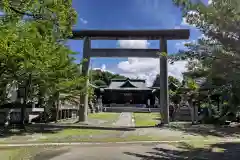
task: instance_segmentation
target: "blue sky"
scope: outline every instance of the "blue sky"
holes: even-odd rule
[[[184,43],[196,40],[204,35],[196,28],[186,23],[186,19],[182,17],[180,9],[175,6],[172,2],[172,0],[73,0],[73,6],[78,14],[77,24],[73,28],[78,30],[85,29],[99,29],[108,30],[117,29],[121,30],[128,29],[181,29],[190,29],[190,38],[187,40],[177,41],[168,41],[168,54],[173,54],[177,53],[179,49],[184,49]],[[137,78],[146,79],[148,85],[150,85],[159,72],[159,59],[143,58],[124,58],[91,58],[91,68],[106,70],[114,73],[118,73],[133,78]],[[92,48],[118,48],[116,47],[125,48],[159,48],[159,41],[134,40],[108,41],[101,40],[101,41],[92,41]],[[168,74],[180,79],[182,78],[182,72],[186,71],[186,61],[180,61],[168,66]],[[82,40],[68,40],[68,46],[74,51],[79,53],[76,56],[76,62],[79,63],[82,58]],[[211,0],[200,0],[207,5],[211,5]],[[4,14],[0,10],[0,15]]]
[[[171,0],[118,0],[73,0],[73,6],[76,10],[78,14],[78,21],[74,28],[79,30],[84,29],[171,29],[180,27],[183,28],[191,28],[191,35],[190,40],[198,38],[201,34],[195,28],[185,25],[181,25],[182,21],[181,11],[173,4]],[[114,48],[118,46],[118,43],[115,41],[96,41],[91,45],[94,47],[110,47]],[[82,44],[81,40],[70,40],[69,43],[70,47],[75,51],[82,52]],[[175,45],[177,43],[181,41],[170,41],[168,48],[170,54],[177,52]],[[159,48],[158,42],[151,42],[149,48]]]
[[[190,29],[190,39],[183,41],[168,41],[168,54],[175,54],[180,49],[184,49],[184,42],[195,40],[203,34],[196,29],[196,28],[187,24],[182,17],[180,9],[175,6],[171,0],[103,0],[73,0],[73,6],[76,10],[78,14],[78,20],[74,28],[79,30],[84,29],[160,29],[166,29],[183,28]],[[132,77],[143,78],[151,81],[159,71],[158,66],[158,60],[150,59],[128,58],[91,58],[91,66],[94,68],[100,68]],[[118,47],[129,48],[159,48],[159,41],[153,41],[105,41],[92,41],[92,47],[97,48],[114,48]],[[68,44],[71,49],[79,53],[76,57],[78,62],[82,57],[82,40],[69,40]],[[171,73],[180,78],[182,70],[186,67],[176,65],[176,67],[170,66],[168,69],[178,73]],[[151,70],[152,75],[149,75],[149,70]],[[203,0],[206,4],[208,0]],[[183,63],[180,65],[184,65],[187,63]]]

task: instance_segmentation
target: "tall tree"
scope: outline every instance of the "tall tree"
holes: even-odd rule
[[[181,82],[176,78],[172,76],[168,76],[168,82],[169,84],[173,84],[179,86],[181,85]],[[160,83],[159,85],[160,81],[160,75],[159,74],[155,76],[157,77],[154,79],[152,87],[160,87]]]
[[[217,41],[219,43],[225,48],[225,50],[236,54],[238,56],[240,49],[239,45],[240,26],[239,28],[240,14],[239,16],[240,10],[240,1],[236,0],[212,0],[212,3],[208,5],[205,4],[201,1],[193,2],[190,0],[173,0],[179,7],[180,5],[185,17],[186,15],[187,22],[195,26],[201,30],[205,36]]]
[[[45,1],[31,1],[29,0],[17,1],[3,0],[0,4],[5,13],[5,14],[0,20],[1,21],[0,32],[1,37],[0,44],[0,55],[1,63],[0,68],[1,86],[2,86],[1,90],[5,90],[7,84],[11,84],[13,80],[16,81],[18,85],[24,85],[26,93],[24,99],[24,103],[26,104],[30,98],[34,97],[32,90],[37,87],[38,93],[39,103],[43,103],[46,97],[56,97],[53,95],[59,95],[59,92],[67,91],[71,93],[75,89],[79,89],[81,83],[83,79],[79,73],[78,67],[69,56],[75,54],[64,45],[67,37],[71,35],[71,28],[76,19],[76,14],[71,4],[71,1],[64,1],[60,0],[56,1],[51,0]],[[24,104],[22,108],[22,113],[24,113]],[[22,116],[22,121],[24,125],[24,116]],[[23,16],[28,16],[28,20],[27,18]]]
[[[91,75],[90,79],[95,85],[100,86],[108,86],[110,83],[112,78],[113,79],[126,79],[126,77],[118,74],[111,73],[107,71],[95,70],[91,70],[90,73],[90,77]]]
[[[228,95],[231,95],[229,100],[235,109],[239,103],[240,98],[238,92],[240,85],[240,77],[239,73],[240,65],[240,53],[239,42],[240,30],[239,26],[240,20],[240,1],[236,0],[213,0],[212,3],[207,5],[200,1],[180,0],[173,0],[177,5],[181,7],[183,14],[186,18],[188,23],[194,26],[203,32],[203,38],[199,39],[198,43],[191,43],[187,45],[188,51],[181,52],[176,56],[174,56],[173,60],[186,59],[198,59],[195,63],[189,64],[189,70],[186,74],[190,76],[206,77],[209,82],[217,86],[216,90],[220,90],[228,93]]]

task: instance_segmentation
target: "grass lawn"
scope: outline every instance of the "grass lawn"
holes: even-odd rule
[[[159,123],[160,115],[159,113],[133,113],[134,118],[135,122],[135,126],[153,126]]]
[[[109,133],[110,131],[108,133],[106,132],[104,137],[101,137],[101,135],[90,136],[82,137],[78,135],[74,134],[75,135],[68,134],[70,135],[61,135],[57,134],[50,136],[43,135],[44,137],[37,140],[31,141],[25,141],[13,140],[4,141],[0,142],[0,144],[7,144],[12,143],[16,144],[35,143],[62,143],[81,142],[124,142],[143,141],[164,141],[169,143],[172,141],[177,141],[181,140],[192,141],[195,143],[199,143],[200,144],[206,140],[214,141],[218,141],[220,140],[216,138],[204,137],[191,137],[185,136],[184,139],[182,137],[176,136],[166,136],[168,135],[163,136],[159,135],[160,136],[148,134],[149,135],[140,135],[130,134],[126,136],[121,137],[120,134],[114,136]]]
[[[20,149],[14,148],[0,148],[0,155],[1,159],[6,160],[18,160],[20,158],[25,158],[20,155],[19,157],[20,152],[21,153]]]
[[[112,123],[116,121],[116,119],[117,121],[120,114],[118,113],[114,113],[100,112],[102,113],[97,113],[89,114],[88,117],[92,119],[95,119],[107,121],[107,122]]]
[[[200,143],[200,144],[205,140],[215,141],[219,141],[219,139],[215,137],[186,136],[182,137],[177,136],[161,135],[145,134],[147,135],[137,135],[133,133],[129,133],[128,135],[122,136],[121,135],[120,131],[103,131],[98,133],[90,131],[80,132],[81,131],[65,130],[64,131],[50,135],[51,134],[44,134],[40,137],[37,139],[33,141],[24,141],[19,138],[14,140],[8,139],[10,140],[1,141],[0,144],[19,143],[53,143],[58,142],[56,143],[85,142],[123,142],[144,141],[166,141],[164,142],[171,141],[177,141],[181,140],[192,141],[195,143]],[[89,133],[89,135],[86,134]]]
[[[64,150],[62,149],[57,149],[61,147],[55,146],[32,146],[30,147],[0,147],[0,159],[3,160],[40,160],[40,158],[38,159],[38,154],[41,155],[44,151],[45,156],[43,157],[41,157],[41,159],[44,158],[49,159],[57,155],[64,153]]]
[[[119,132],[117,131],[108,130],[94,129],[65,129],[63,130],[55,132],[57,133],[52,133],[42,134],[41,142],[42,141],[66,141],[64,142],[73,141],[80,141],[86,139],[94,139],[94,137],[105,136],[103,135],[112,134],[116,134]]]

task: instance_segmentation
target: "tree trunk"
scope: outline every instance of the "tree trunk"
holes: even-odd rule
[[[2,84],[4,85],[0,86],[1,87],[0,90],[1,88],[0,93],[2,93],[0,96],[0,106],[4,104],[5,104],[7,97],[7,84]]]
[[[46,121],[46,116],[47,118],[46,111],[45,96],[45,92],[43,88],[40,87],[39,90],[38,101],[39,107],[44,108],[43,115],[41,117],[41,121],[47,122]]]
[[[198,123],[198,106],[195,102],[195,105],[192,107],[194,107],[194,111],[195,123]]]
[[[21,104],[21,129],[26,130],[25,125],[25,119],[26,113],[25,115],[26,111],[26,101],[24,97],[23,102],[23,104]]]
[[[84,95],[80,95],[80,102],[79,106],[78,115],[79,116],[78,119],[79,122],[84,122],[85,120],[85,115],[84,111],[85,113],[84,102]]]
[[[5,114],[6,114],[4,125],[4,132],[6,133],[7,132],[9,128],[8,128],[10,123],[11,117],[11,113],[9,109]]]
[[[23,103],[21,103],[21,128],[24,130],[26,130],[25,126],[26,114],[26,109],[28,98],[29,95],[28,95],[30,92],[32,79],[32,75],[30,73],[29,76],[25,84],[24,90]]]
[[[191,119],[192,124],[194,124],[195,120],[194,115],[194,110],[193,106],[192,101],[189,100],[188,102],[188,106],[190,111]]]
[[[57,96],[56,94],[57,98],[56,105],[56,112],[55,121],[57,124],[59,117],[59,109],[60,105],[59,107],[60,104],[59,95],[60,97],[59,92],[57,92]]]
[[[175,118],[178,112],[180,107],[179,104],[175,104],[174,107],[174,111],[172,119],[172,121],[175,121]]]

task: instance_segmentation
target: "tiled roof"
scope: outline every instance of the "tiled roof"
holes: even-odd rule
[[[110,84],[108,88],[109,89],[122,89],[127,88],[138,89],[136,88],[141,89],[148,89],[146,85],[145,80],[135,79],[112,79]]]
[[[104,90],[112,90],[110,89],[119,90],[153,90],[149,88],[104,88]]]

